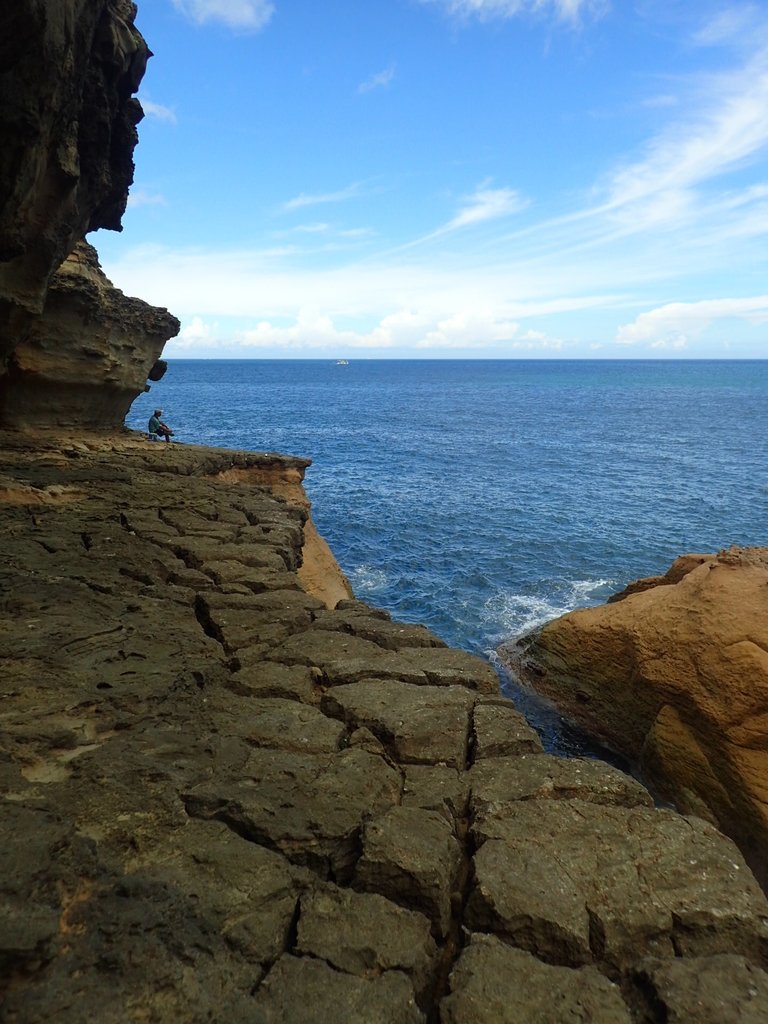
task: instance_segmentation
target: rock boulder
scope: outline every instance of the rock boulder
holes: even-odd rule
[[[764,885],[768,877],[768,548],[733,548],[715,555],[686,556],[676,562],[666,575],[632,584],[619,599],[600,607],[573,612],[544,626],[537,634],[501,648],[500,655],[526,683],[555,702],[567,716],[634,761],[659,793],[684,811],[706,817],[735,839]]]

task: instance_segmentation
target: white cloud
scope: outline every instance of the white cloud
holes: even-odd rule
[[[285,202],[282,206],[283,211],[289,212],[294,210],[316,205],[342,202],[361,196],[361,184],[356,182],[349,185],[342,189],[332,192],[311,194],[303,193]]]
[[[524,209],[527,203],[517,192],[508,188],[492,189],[481,186],[469,197],[460,211],[440,231],[447,231],[505,217]]]
[[[197,348],[215,345],[218,328],[218,324],[212,324],[205,321],[200,316],[193,316],[191,320],[183,326],[178,335],[172,342],[174,347],[181,350],[193,350]]]
[[[255,31],[265,27],[274,12],[274,4],[268,0],[171,0],[178,11],[199,25],[211,22],[219,22],[231,28]]]
[[[158,120],[175,124],[177,121],[176,112],[171,108],[154,102],[145,97],[140,96],[139,99],[145,115]]]
[[[615,289],[625,287],[624,268],[612,260],[596,272],[594,265],[548,265],[544,269],[531,265],[525,256],[518,262],[445,265],[369,258],[320,269],[297,266],[291,248],[251,250],[175,250],[160,246],[143,246],[125,253],[119,261],[101,260],[109,277],[123,290],[181,314],[215,317],[231,316],[270,319],[295,318],[298,307],[328,312],[329,316],[377,320],[396,309],[420,309],[436,323],[457,309],[484,309],[505,320],[614,306],[618,300],[624,309],[627,297]],[[636,263],[632,268],[633,283],[643,279]],[[591,291],[596,276],[602,284],[599,290]]]
[[[615,339],[620,343],[630,345],[647,342],[653,347],[684,347],[692,339],[702,334],[713,322],[730,318],[741,319],[755,325],[768,323],[768,294],[753,297],[706,300],[689,303],[669,303],[641,314],[636,320],[619,328]]]
[[[376,89],[388,87],[395,75],[395,68],[393,65],[382,71],[372,75],[358,86],[358,93],[363,94]]]
[[[492,189],[485,183],[477,188],[475,192],[466,198],[458,213],[449,221],[430,233],[396,248],[394,252],[407,250],[431,241],[454,231],[507,217],[523,209],[528,205],[528,201],[514,190],[507,188]]]
[[[694,35],[693,40],[695,44],[702,46],[712,46],[749,43],[757,30],[758,34],[763,27],[761,14],[755,5],[734,3],[712,17]]]
[[[718,76],[708,82],[699,114],[687,120],[672,123],[649,144],[644,158],[617,171],[609,182],[607,207],[616,208],[653,197],[699,186],[748,162],[768,145],[768,53],[764,51],[745,67],[732,74]]]
[[[328,223],[320,222],[298,225],[291,229],[293,232],[305,234],[322,234],[326,233],[330,230],[330,226]]]
[[[521,15],[542,13],[554,15],[557,20],[577,23],[583,14],[601,15],[609,6],[607,0],[422,0],[423,3],[437,4],[442,7],[450,14],[460,18],[476,17],[481,20],[504,19]]]
[[[167,205],[167,200],[161,193],[154,193],[141,188],[131,190],[129,194],[127,204],[128,208],[136,208],[146,206],[163,206]]]
[[[277,349],[297,352],[318,351],[328,352],[425,350],[456,351],[493,350],[501,356],[517,351],[543,352],[562,348],[562,342],[537,331],[521,332],[518,323],[495,315],[493,311],[457,310],[442,318],[425,309],[404,308],[382,317],[370,330],[357,330],[338,326],[337,322],[327,314],[307,309],[300,310],[292,323],[280,325],[266,319],[260,321],[252,328],[237,332],[233,340],[236,347],[243,350],[268,350]],[[190,326],[182,331],[178,341],[169,343],[187,352],[193,349],[208,350],[230,346],[232,341],[215,340],[212,332],[199,317],[195,317]]]

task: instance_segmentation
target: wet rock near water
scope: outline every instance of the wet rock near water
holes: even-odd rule
[[[300,481],[306,460],[150,443],[127,433],[73,438],[4,436],[0,467],[0,687],[0,950],[3,1020],[20,1024],[83,1019],[294,1024],[564,1022],[730,1024],[768,1019],[768,904],[736,848],[708,823],[657,809],[638,782],[601,762],[551,758],[521,715],[501,695],[490,665],[350,597],[341,573],[316,546]]]

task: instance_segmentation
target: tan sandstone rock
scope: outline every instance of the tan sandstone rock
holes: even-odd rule
[[[0,421],[6,426],[27,428],[37,426],[78,426],[86,428],[120,427],[136,396],[147,389],[147,377],[162,375],[164,364],[160,364],[159,373],[152,372],[167,340],[178,333],[180,322],[165,309],[154,307],[140,299],[127,297],[104,276],[95,248],[81,241],[52,277],[42,315],[31,320],[23,338],[17,342],[6,373],[0,380]]]
[[[544,626],[539,633],[500,650],[525,682],[558,704],[565,714],[635,761],[658,791],[682,810],[707,817],[737,841],[763,884],[768,880],[768,585],[768,548],[732,548],[719,554],[687,556],[677,560],[667,575],[632,585],[619,599],[605,606],[573,612]]]

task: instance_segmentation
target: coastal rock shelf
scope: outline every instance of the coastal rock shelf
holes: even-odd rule
[[[734,845],[708,823],[655,808],[643,786],[606,764],[550,757],[521,715],[499,693],[497,676],[487,664],[350,597],[346,582],[312,527],[301,485],[305,459],[154,443],[126,433],[63,438],[9,434],[0,439],[1,673],[0,940],[2,1019],[8,1022],[226,1022],[230,1024],[484,1024],[568,1022],[725,1024],[768,1020],[768,904]]]

